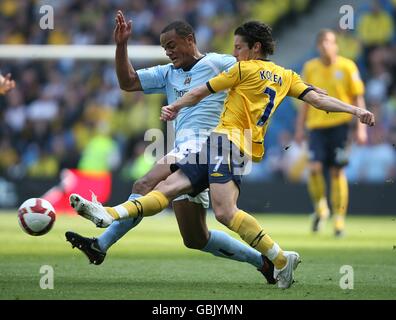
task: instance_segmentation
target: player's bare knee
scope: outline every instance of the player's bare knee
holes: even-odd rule
[[[332,177],[334,178],[338,178],[339,177],[343,174],[343,170],[342,168],[334,167],[332,168],[331,168],[330,172]]]
[[[203,249],[206,245],[208,240],[205,241],[204,239],[187,238],[183,238],[183,242],[186,247],[190,249],[194,249],[199,250]]]
[[[152,190],[152,187],[150,183],[149,184],[149,179],[142,177],[133,184],[132,192],[135,193],[142,195],[145,195]]]
[[[309,165],[311,174],[315,175],[318,174],[322,174],[322,164],[319,162],[314,162]]]
[[[232,211],[224,206],[219,206],[221,207],[214,208],[214,211],[217,222],[218,221],[224,225],[227,226],[229,225],[232,218]]]

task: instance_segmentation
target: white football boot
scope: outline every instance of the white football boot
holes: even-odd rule
[[[281,269],[274,268],[274,278],[277,279],[278,287],[284,289],[288,288],[293,284],[294,280],[294,271],[297,267],[300,262],[301,262],[300,257],[298,253],[293,251],[284,251],[283,253],[286,258],[287,258],[287,262],[285,266]]]
[[[108,227],[114,220],[114,219],[105,209],[101,203],[96,200],[96,196],[92,192],[92,201],[90,201],[77,194],[71,194],[69,198],[70,204],[77,212],[81,216],[93,222],[97,227],[104,228]]]

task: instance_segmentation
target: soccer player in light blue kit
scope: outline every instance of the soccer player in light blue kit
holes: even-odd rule
[[[169,105],[191,89],[205,83],[210,79],[232,66],[237,61],[233,56],[215,53],[201,54],[197,48],[193,28],[188,24],[181,21],[173,22],[163,29],[160,38],[161,45],[165,50],[172,63],[135,71],[129,60],[127,50],[127,41],[132,32],[132,21],[126,23],[122,12],[118,11],[116,18],[116,27],[114,33],[116,45],[116,69],[120,88],[126,91],[142,91],[147,94],[158,93],[166,94]],[[208,191],[204,191],[195,198],[184,195],[174,200],[173,206],[184,243],[188,248],[209,252],[216,256],[249,263],[258,269],[265,277],[268,283],[272,284],[276,282],[273,276],[273,263],[259,252],[232,237],[223,231],[213,230],[209,231],[206,222],[206,209],[209,205]],[[191,108],[186,108],[181,111],[174,123],[174,127],[176,135],[174,149],[163,158],[143,177],[134,184],[129,200],[132,200],[151,191],[157,184],[171,174],[170,165],[192,153],[198,152],[212,130],[218,123],[226,93],[220,92],[209,96]],[[67,240],[86,254],[91,263],[98,264],[102,263],[109,248],[124,235],[141,221],[141,217],[115,222],[98,238],[87,238],[70,231],[65,233]]]

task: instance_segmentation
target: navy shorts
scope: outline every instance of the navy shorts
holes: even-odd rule
[[[321,129],[312,129],[309,134],[309,160],[320,162],[325,166],[332,167],[342,167],[348,165],[348,159],[347,146],[349,127],[348,123],[334,127]]]
[[[229,140],[227,135],[212,133],[203,146],[199,153],[190,153],[187,157],[170,166],[173,172],[179,169],[189,178],[193,188],[193,192],[188,195],[194,197],[208,188],[211,183],[219,183],[223,184],[233,180],[239,188],[242,181],[242,177],[245,166],[248,160],[243,154],[238,147]]]

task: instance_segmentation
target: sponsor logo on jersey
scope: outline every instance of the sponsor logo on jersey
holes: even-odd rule
[[[337,70],[335,73],[335,78],[339,80],[342,79],[343,79],[344,75],[344,74],[341,70]]]
[[[216,172],[215,173],[211,173],[210,176],[215,177],[223,177],[224,175],[220,173]]]
[[[175,88],[174,87],[174,92],[177,98],[181,98],[184,94],[188,92],[188,90],[178,90]]]
[[[189,85],[191,83],[192,77],[191,76],[187,76],[184,82],[184,85]]]

